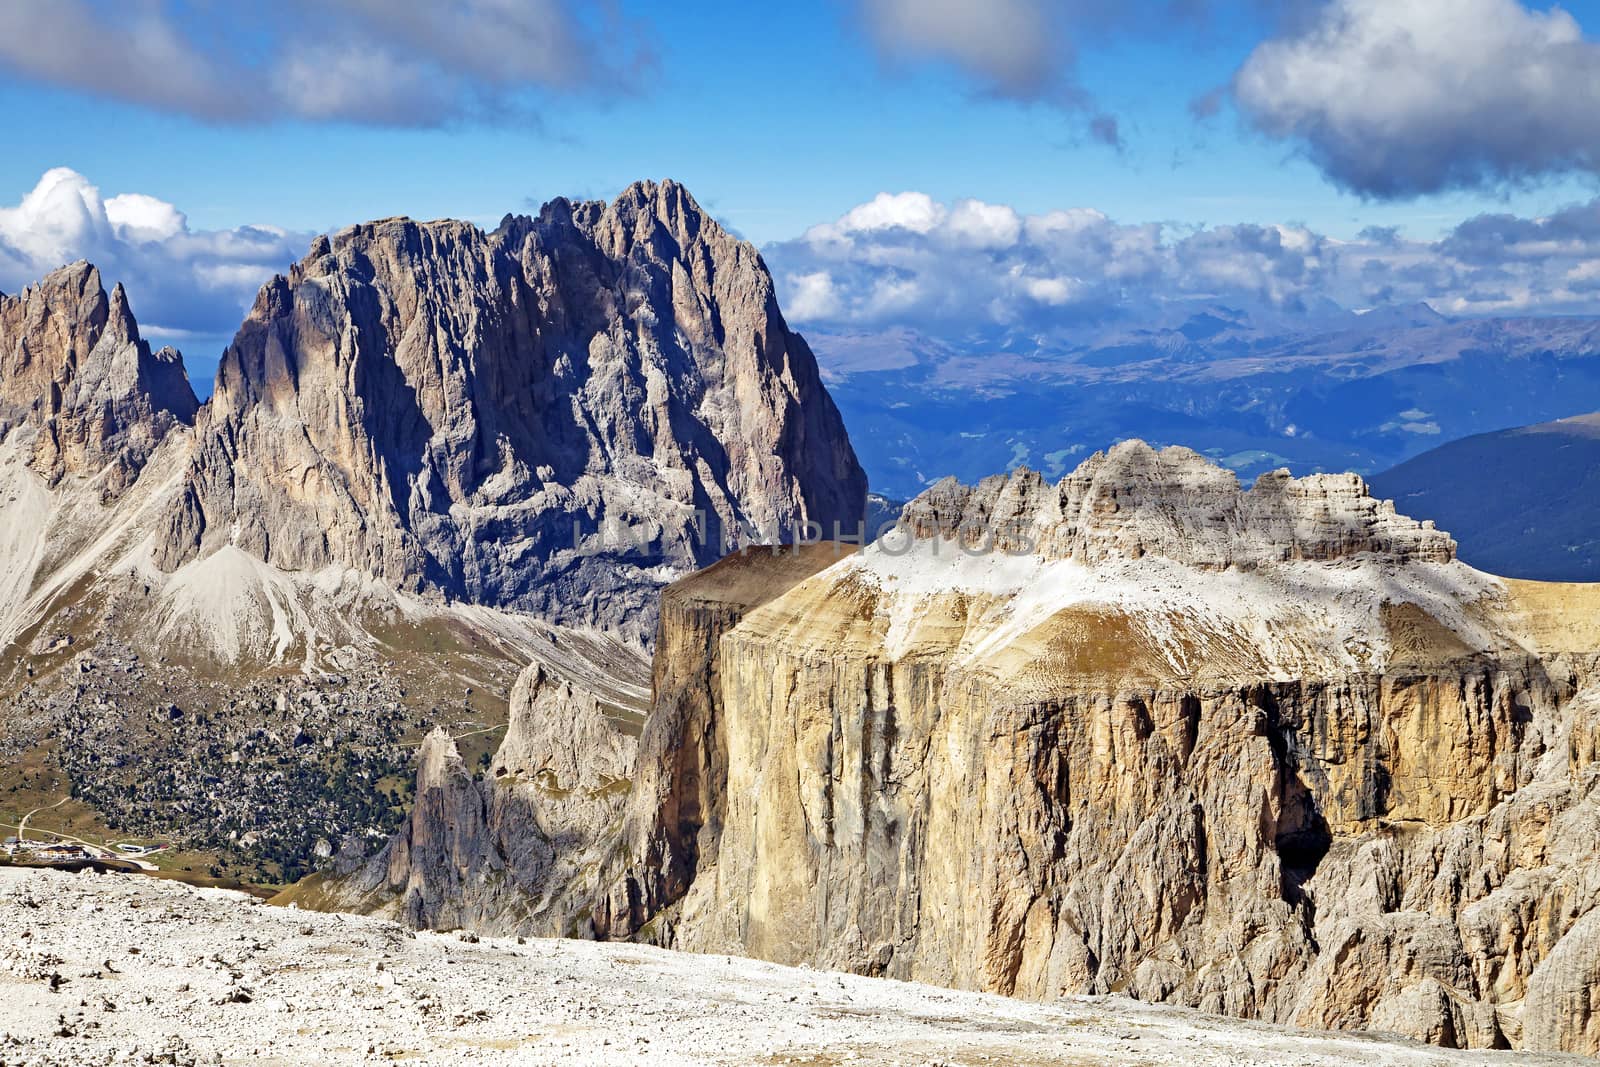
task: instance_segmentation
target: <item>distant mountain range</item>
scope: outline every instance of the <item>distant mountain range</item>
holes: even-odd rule
[[[1371,479],[1375,494],[1394,499],[1399,512],[1420,518],[1431,518],[1458,538],[1461,558],[1477,567],[1501,575],[1552,581],[1600,581],[1600,412],[1531,426],[1479,434],[1444,444]]]
[[[808,332],[874,490],[893,498],[908,499],[945,474],[971,480],[1024,464],[1057,478],[1095,450],[1129,437],[1189,446],[1247,478],[1284,465],[1298,473],[1351,470],[1366,474],[1385,470],[1444,442],[1508,426],[1534,423],[1600,407],[1600,320],[1585,318],[1448,319],[1426,305],[1383,307],[1360,314],[1328,307],[1296,314],[1207,305],[1187,307],[1141,327],[1086,327],[1043,337],[1001,333],[943,340],[903,328],[876,333]]]

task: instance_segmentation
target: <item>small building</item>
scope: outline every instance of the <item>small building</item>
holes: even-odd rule
[[[65,843],[47,845],[33,850],[30,857],[35,860],[45,862],[71,862],[92,859],[91,853],[80,845]]]

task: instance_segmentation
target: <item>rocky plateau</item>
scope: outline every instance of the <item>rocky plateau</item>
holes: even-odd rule
[[[1596,826],[1600,588],[1501,580],[1457,562],[1449,535],[1399,515],[1353,475],[1263,476],[1249,489],[1193,452],[1125,442],[1054,484],[1027,470],[967,487],[944,481],[906,506],[896,531],[860,552],[829,544],[736,554],[664,591],[649,711],[612,861],[601,872],[589,933],[1051,1001],[1069,995],[1116,995],[1305,1027],[1392,1031],[1448,1047],[1597,1053]],[[478,917],[480,927],[508,933],[538,929],[512,910]]]

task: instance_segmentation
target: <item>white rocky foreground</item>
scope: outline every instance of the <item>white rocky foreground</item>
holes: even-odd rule
[[[472,939],[410,931],[381,920],[279,909],[233,893],[144,878],[0,869],[0,1065],[116,1062],[322,1064],[403,1059],[424,1062],[625,1064],[1117,1064],[1402,1065],[1579,1063],[1572,1057],[1450,1052],[1356,1035],[1315,1034],[1141,1005],[1121,998],[1071,999],[1053,1005],[631,945],[553,940]]]

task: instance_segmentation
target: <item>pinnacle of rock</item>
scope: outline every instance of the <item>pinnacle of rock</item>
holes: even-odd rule
[[[0,434],[19,427],[32,436],[31,465],[51,484],[70,474],[91,476],[107,470],[104,493],[115,496],[136,478],[146,460],[174,426],[192,424],[198,405],[177,353],[169,349],[153,353],[142,338],[120,282],[107,295],[97,268],[81,260],[56,271],[14,297],[0,296]]]
[[[852,529],[864,512],[865,480],[808,347],[781,319],[770,276],[755,249],[725,233],[677,184],[635,184],[611,204],[552,201],[536,218],[509,217],[491,234],[463,222],[384,219],[318,238],[303,261],[265,287],[222,361],[211,416],[202,429],[186,490],[156,553],[168,569],[229,543],[286,570],[307,571],[331,564],[367,571],[397,586],[614,628],[640,640],[653,633],[653,596],[662,569],[680,572],[711,561],[736,542],[743,528],[795,537],[806,522]]]

